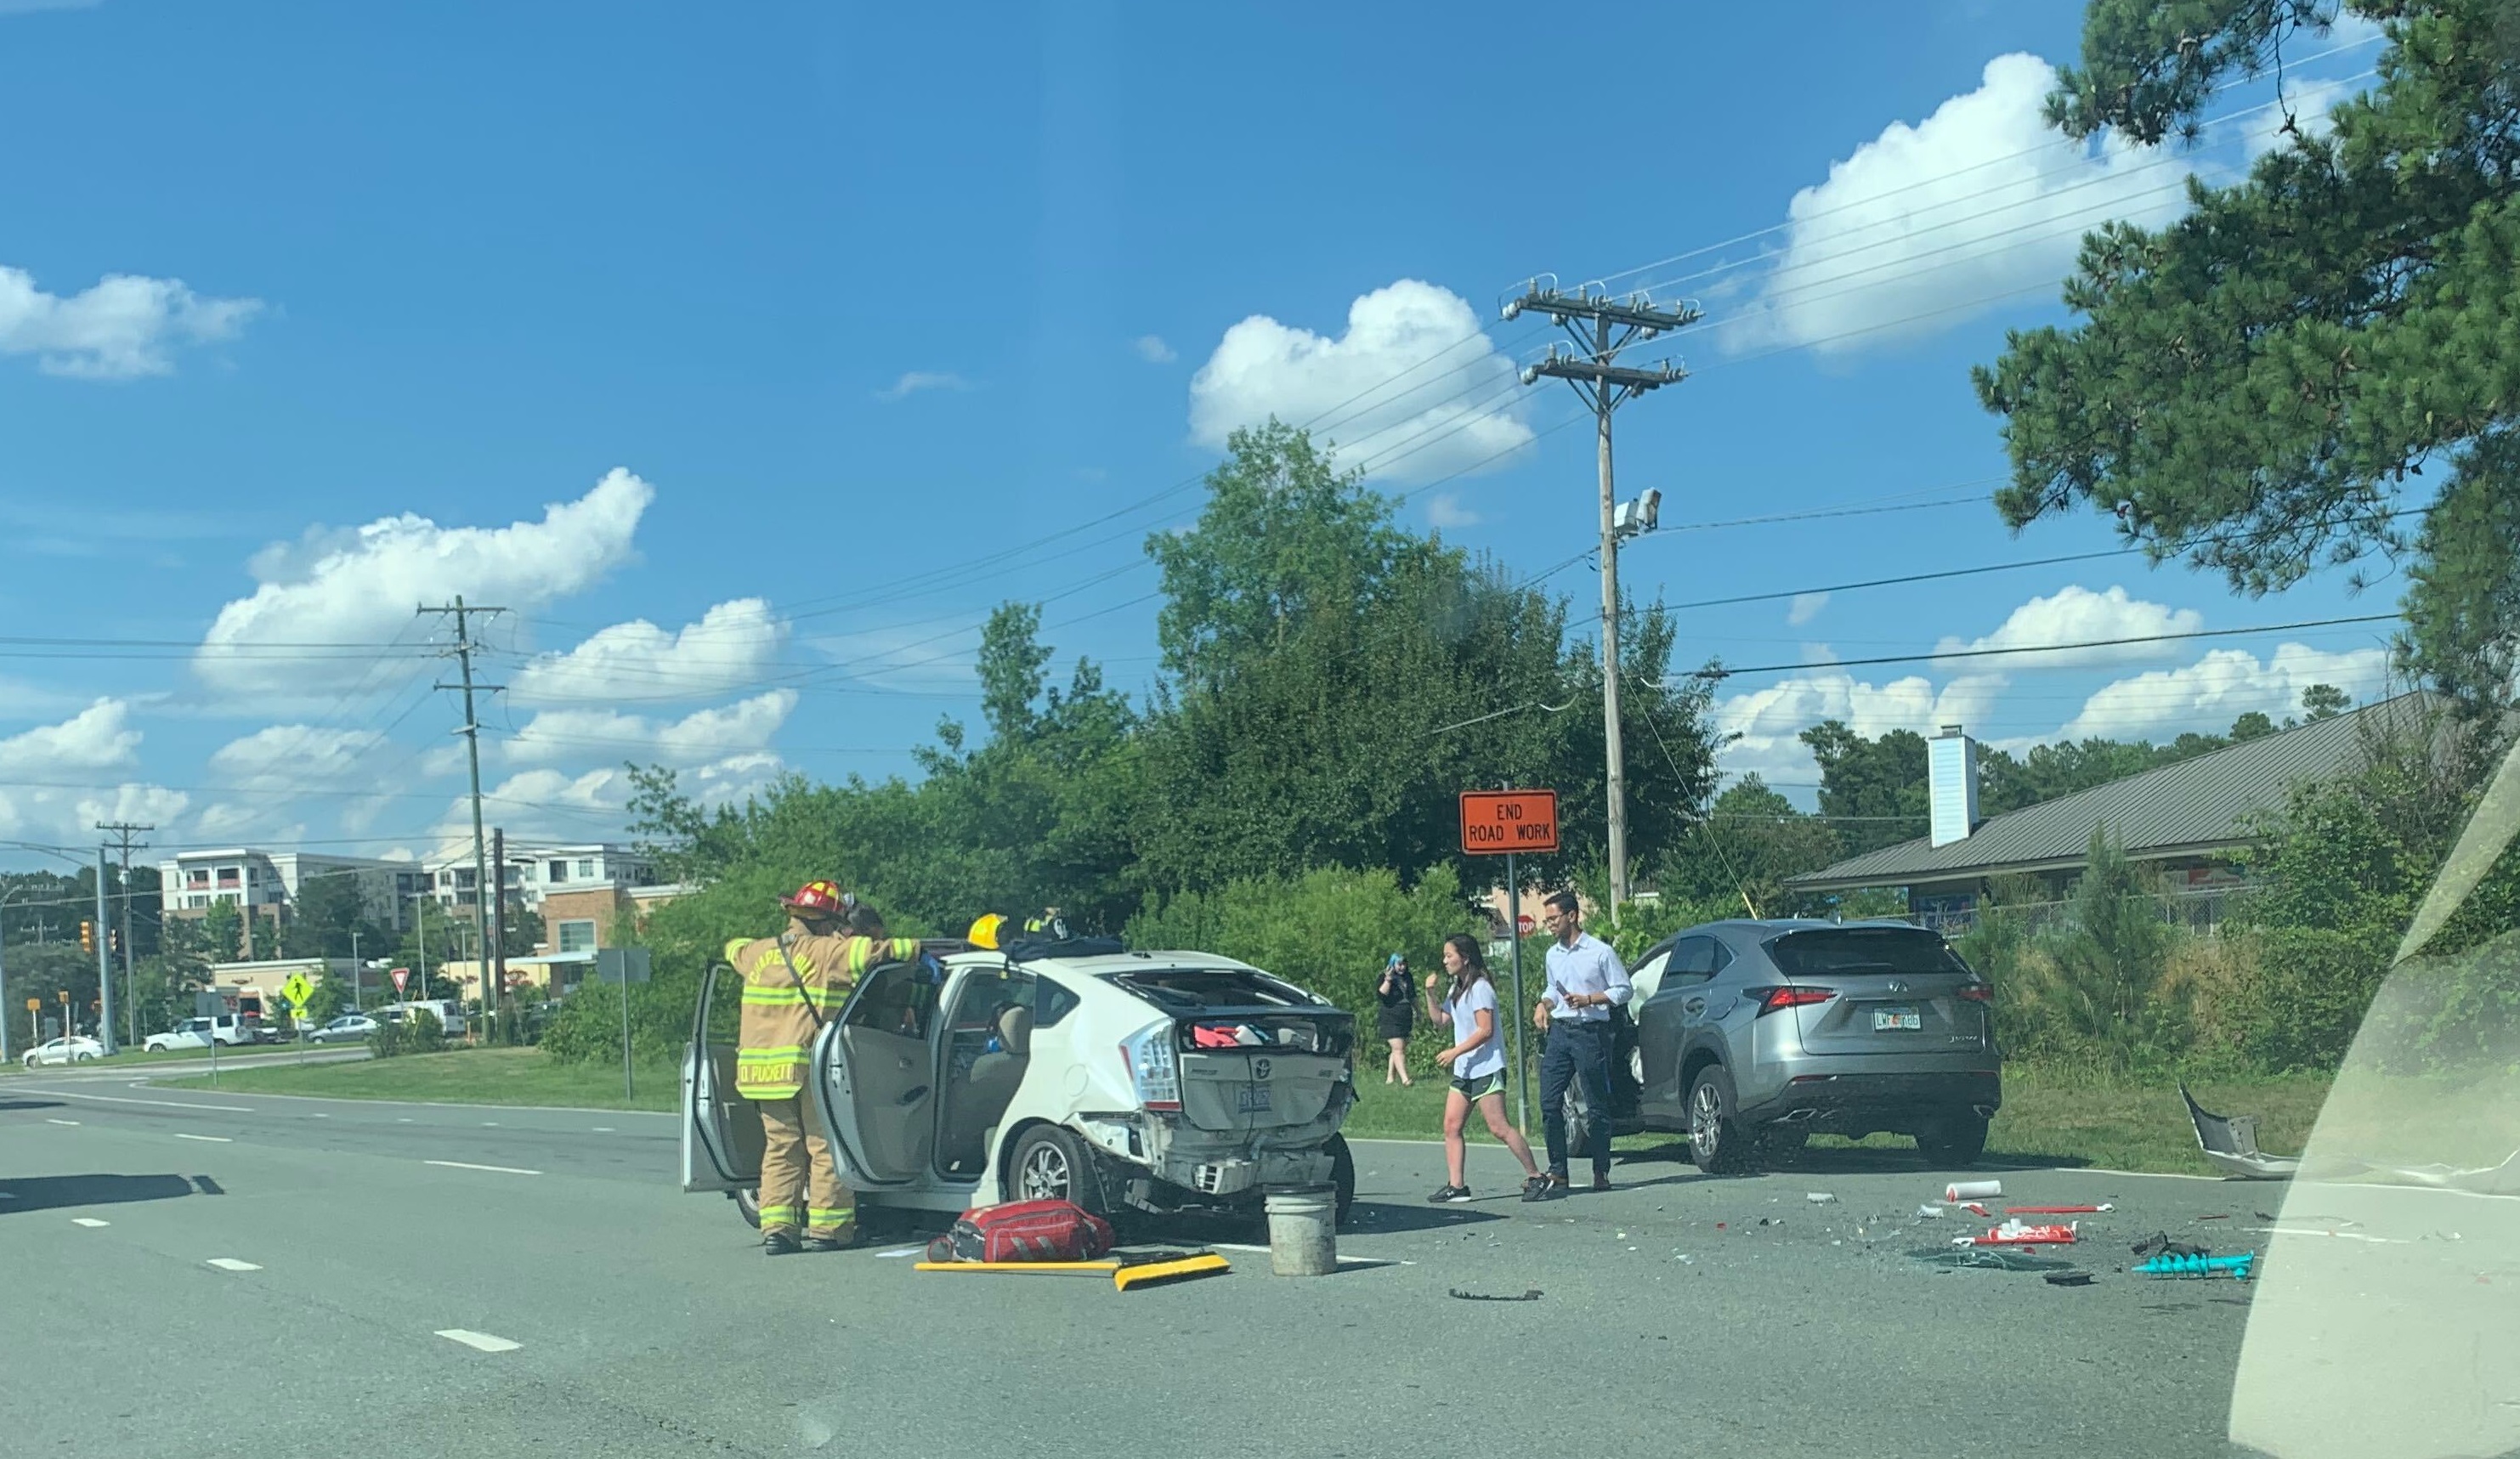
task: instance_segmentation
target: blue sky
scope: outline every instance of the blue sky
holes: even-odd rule
[[[2117,547],[2096,519],[2002,529],[1983,499],[2004,462],[1966,377],[2011,328],[2050,321],[2076,232],[2108,217],[2170,218],[2184,172],[2226,175],[2272,133],[2271,85],[2217,99],[2233,116],[2195,154],[2071,153],[2035,124],[2044,65],[2076,52],[2079,6],[2023,3],[1718,14],[1645,8],[1595,28],[1536,29],[1528,8],[1007,6],[954,14],[864,5],[295,7],[0,1],[0,131],[19,139],[0,197],[0,612],[17,640],[0,659],[0,838],[77,842],[102,815],[157,821],[159,846],[253,840],[427,853],[462,786],[452,696],[430,690],[443,629],[410,610],[460,593],[517,610],[484,626],[491,818],[531,838],[595,837],[618,826],[623,759],[671,761],[707,793],[736,796],[785,766],[821,777],[900,773],[941,714],[977,719],[968,652],[992,602],[1044,599],[1051,641],[1139,688],[1155,667],[1145,533],[1188,521],[1224,430],[1269,415],[1317,420],[1420,523],[1530,572],[1581,553],[1593,534],[1593,444],[1563,384],[1511,385],[1546,327],[1498,322],[1495,304],[1535,272],[1701,300],[1707,321],[1667,345],[1696,376],[1620,414],[1621,495],[1660,488],[1666,530],[1625,553],[1630,590],[1679,602]],[[1993,740],[2218,728],[2323,679],[2374,691],[2386,624],[2053,657],[1743,676],[1724,687],[1731,768],[1797,786],[1813,778],[1792,732],[1828,713],[1869,731],[1959,719]],[[2390,609],[2394,581],[2354,597],[2337,571],[2264,602],[2234,598],[2219,580],[2125,557],[1685,613],[1682,657],[1760,665],[2277,622]],[[2379,49],[2361,29],[2299,45],[2295,105],[2316,113]],[[1691,524],[1851,507],[1902,509],[1691,531]],[[1598,591],[1580,561],[1550,580],[1582,603]]]

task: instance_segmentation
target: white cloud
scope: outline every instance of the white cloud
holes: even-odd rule
[[[970,388],[968,381],[959,375],[951,372],[926,372],[913,371],[902,374],[893,384],[876,392],[874,397],[886,403],[894,403],[921,392],[936,390],[963,391]]]
[[[757,680],[774,663],[787,639],[788,627],[761,598],[735,599],[710,607],[698,622],[672,634],[644,619],[605,628],[565,653],[544,655],[522,668],[511,680],[511,696],[519,704],[655,702],[713,697]]]
[[[2241,714],[2255,710],[2279,720],[2298,711],[2301,692],[2312,684],[2330,684],[2364,701],[2385,689],[2389,654],[2379,646],[2332,653],[2286,642],[2263,661],[2245,649],[2214,649],[2192,664],[2177,669],[2152,671],[2118,681],[2095,692],[2057,735],[2068,740],[2097,735],[2115,738],[2165,737],[2186,730],[2224,730]]]
[[[2290,142],[2284,130],[2288,115],[2293,127],[2305,137],[2317,139],[2333,130],[2332,109],[2361,90],[2360,84],[2334,79],[2302,78],[2297,76],[2286,79],[2282,89],[2282,103],[2252,113],[2244,120],[2243,149],[2251,159]]]
[[[1737,736],[1719,754],[1723,770],[1734,774],[1756,773],[1772,782],[1808,783],[1818,779],[1817,766],[1799,738],[1801,731],[1829,718],[1844,721],[1857,732],[1869,738],[1899,728],[1929,735],[1942,725],[1983,722],[2008,681],[1996,674],[1961,675],[1938,689],[1925,677],[1912,675],[1882,685],[1866,684],[1841,671],[1787,680],[1717,701],[1713,721],[1719,735]]]
[[[1133,348],[1142,359],[1152,364],[1168,364],[1178,360],[1177,352],[1159,335],[1149,333],[1138,337],[1133,343]]]
[[[652,760],[679,767],[698,766],[733,755],[764,751],[800,698],[793,689],[779,689],[724,706],[700,710],[678,721],[662,724],[610,710],[554,710],[538,714],[501,747],[506,760],[518,764],[556,764],[564,762]]]
[[[0,739],[0,834],[78,843],[91,841],[97,821],[125,820],[160,824],[171,822],[188,804],[188,796],[164,787],[129,780],[91,789],[100,781],[117,779],[136,766],[143,733],[129,725],[129,705],[119,699],[100,698],[71,718]]]
[[[1256,314],[1232,327],[1192,381],[1190,425],[1195,443],[1221,449],[1232,431],[1275,417],[1290,423],[1312,422],[1315,437],[1335,443],[1341,466],[1364,465],[1372,476],[1419,481],[1487,465],[1530,443],[1534,433],[1524,421],[1516,367],[1484,336],[1479,316],[1464,299],[1430,284],[1406,279],[1354,300],[1344,334],[1334,339]]]
[[[174,345],[215,341],[233,336],[262,306],[251,298],[213,298],[198,295],[179,280],[110,274],[85,290],[69,297],[45,292],[24,270],[0,265],[0,354],[33,354],[45,373],[93,379],[123,379],[171,373]]]
[[[2121,143],[2076,144],[2044,124],[2041,106],[2056,80],[2052,68],[2037,56],[2010,53],[1986,63],[1979,88],[1948,100],[1916,126],[1897,121],[1831,167],[1827,181],[1800,191],[1789,205],[1787,237],[1749,312],[1704,327],[1733,350],[1787,343],[1842,352],[1943,330],[2039,284],[2062,280],[2071,269],[2083,232],[2114,217],[2159,220],[2184,207],[2180,184],[2191,162],[2176,153],[2139,151]]]
[[[48,11],[96,8],[103,0],[0,0],[0,15],[22,14]]]
[[[298,541],[265,548],[248,565],[259,586],[251,596],[225,604],[194,658],[195,671],[213,687],[239,695],[271,695],[340,687],[344,661],[257,645],[304,642],[388,642],[413,634],[415,606],[464,594],[471,601],[524,610],[581,591],[632,557],[634,533],[654,490],[630,471],[614,468],[578,501],[548,505],[541,519],[497,528],[444,527],[414,513],[382,518],[351,530],[311,529]]]
[[[1819,615],[1828,602],[1830,595],[1826,592],[1796,594],[1791,600],[1787,616],[1788,626],[1798,627],[1808,624]]]
[[[1948,635],[1936,646],[1937,653],[1997,648],[2024,648],[2198,631],[2203,625],[2202,615],[2191,609],[2178,609],[2131,597],[2122,586],[2096,594],[2076,584],[2048,597],[2034,597],[2015,609],[1994,633],[1967,641]],[[2169,657],[2178,651],[2170,644],[2130,643],[2111,647],[2073,649],[2024,656],[2024,661],[2047,667],[2131,662]]]
[[[1463,528],[1479,524],[1483,519],[1480,513],[1463,506],[1457,493],[1437,493],[1430,498],[1426,507],[1426,515],[1430,524],[1438,528]]]

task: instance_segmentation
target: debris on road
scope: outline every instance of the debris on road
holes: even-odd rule
[[[2061,1225],[2054,1224],[2025,1225],[2017,1220],[2008,1219],[2001,1225],[1991,1228],[1983,1235],[1969,1239],[1974,1246],[2028,1246],[2071,1244],[2076,1242],[2078,1223]]]
[[[2211,1255],[2211,1248],[2173,1241],[2165,1232],[2157,1232],[2134,1243],[2131,1247],[2132,1254],[2139,1258],[2155,1255],[2166,1255],[2174,1257],[2205,1257]]]
[[[1917,1216],[1921,1218],[1941,1218],[1945,1214],[1946,1207],[1929,1204],[1921,1204],[1917,1209]]]
[[[2188,1111],[2204,1159],[2224,1175],[2247,1179],[2288,1179],[2299,1170],[2299,1158],[2272,1156],[2261,1152],[2257,1145],[2257,1116],[2220,1116],[2205,1111],[2189,1094],[2182,1082],[2178,1088]]]
[[[2199,1215],[2194,1219],[2198,1221],[2223,1220],[2231,1218],[2231,1213]],[[2274,1219],[2271,1216],[2263,1216],[2260,1218]]]
[[[1457,1300],[1480,1302],[1515,1303],[1539,1301],[1544,1295],[1541,1289],[1528,1289],[1519,1296],[1477,1294],[1456,1289],[1449,1290],[1449,1296]]]
[[[2212,1276],[2227,1273],[2236,1279],[2244,1281],[2251,1279],[2256,1257],[2253,1252],[2225,1257],[2203,1256],[2181,1256],[2165,1253],[2151,1258],[2133,1269],[2138,1274],[2152,1276]]]
[[[1972,1201],[1964,1204],[1961,1209],[1981,1217],[1992,1218],[1992,1213],[1983,1203]]]
[[[2087,1271],[2076,1270],[2047,1272],[2044,1278],[2048,1285],[2062,1287],[2079,1287],[2092,1285],[2093,1279],[2092,1274]]]
[[[1806,1195],[1807,1202],[1814,1204],[1834,1204],[1837,1199],[1833,1193],[1825,1192],[1811,1192]]]
[[[1990,1180],[1955,1182],[1945,1187],[1944,1200],[1948,1203],[1957,1203],[1994,1198],[2002,1196],[2002,1181]]]
[[[2093,1205],[2090,1204],[2070,1205],[2038,1205],[2010,1206],[2005,1208],[2005,1215],[2009,1216],[2021,1215],[2075,1215],[2103,1213],[2113,1211],[2113,1205],[2108,1203]]]

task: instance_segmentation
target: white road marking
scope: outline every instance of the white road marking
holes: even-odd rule
[[[591,1128],[593,1132],[614,1132],[614,1128],[610,1127],[595,1127]]]
[[[2297,1226],[2242,1228],[2254,1234],[2278,1234],[2290,1236],[2320,1237],[2351,1240],[2376,1244],[2412,1244],[2406,1239],[2376,1236],[2354,1232]]]
[[[534,1170],[481,1164],[437,1160],[426,1160],[424,1164],[437,1167],[524,1175],[538,1175],[544,1172]]]
[[[482,1122],[481,1127],[492,1127],[490,1128],[500,1127],[498,1122]]]
[[[415,1123],[410,1117],[399,1117],[395,1123]]]
[[[898,1259],[923,1255],[925,1249],[922,1247],[912,1247],[878,1253],[878,1259]]]
[[[72,1217],[73,1223],[79,1226],[89,1228],[101,1228],[107,1226],[111,1223],[103,1219],[90,1217]]]
[[[435,1335],[486,1352],[499,1352],[518,1349],[523,1345],[493,1335],[463,1329],[437,1330]]]
[[[322,1119],[329,1118],[328,1114],[318,1112],[312,1114],[312,1118]]]
[[[117,1103],[230,1113],[259,1113],[251,1107],[224,1106],[188,1102],[101,1095],[68,1090],[44,1090],[65,1097]]]
[[[77,1127],[80,1122],[70,1120],[53,1119],[48,1118],[47,1123],[68,1127]]]
[[[1336,1259],[1340,1264],[1376,1265],[1395,1264],[1394,1259],[1390,1259],[1344,1253],[1340,1253]],[[1270,1254],[1271,1248],[1264,1245],[1226,1243],[1209,1243],[1211,1250],[1240,1252],[1264,1255]]]
[[[198,1134],[176,1131],[174,1137],[205,1142],[234,1142],[231,1137],[214,1136]]]
[[[259,1265],[231,1258],[208,1259],[207,1264],[220,1269],[235,1272],[246,1272],[261,1270]]]

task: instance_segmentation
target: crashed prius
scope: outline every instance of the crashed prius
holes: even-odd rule
[[[810,1048],[809,1078],[841,1178],[854,1191],[862,1222],[881,1208],[948,1214],[1004,1201],[1060,1199],[1114,1218],[1189,1210],[1258,1215],[1265,1187],[1333,1186],[1340,1217],[1353,1202],[1355,1169],[1339,1127],[1353,1102],[1353,1015],[1294,985],[1235,959],[1200,952],[1125,951],[1116,940],[1075,940],[978,951],[963,943],[933,943],[920,958],[871,968]],[[764,1134],[756,1106],[735,1090],[736,971],[720,964],[705,974],[683,1073],[682,1171],[685,1190],[727,1192],[752,1221]]]

